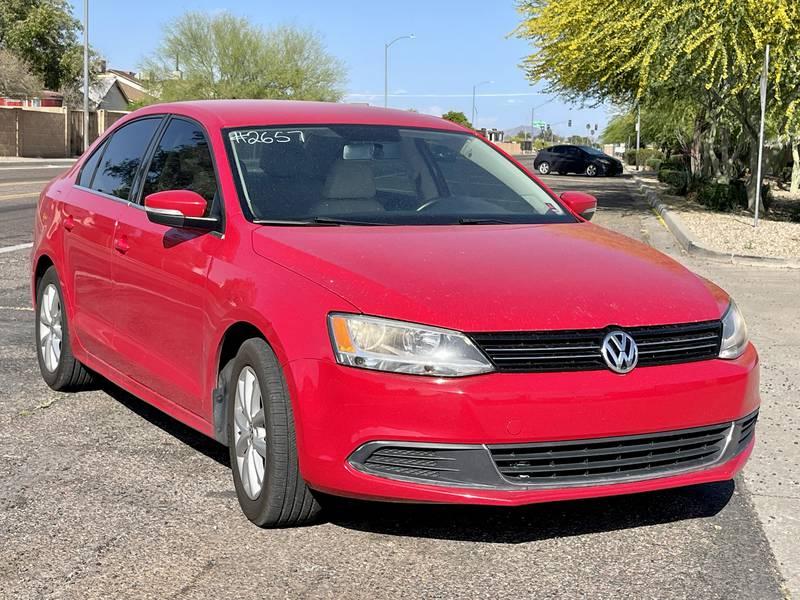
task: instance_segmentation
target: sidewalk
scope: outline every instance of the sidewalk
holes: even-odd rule
[[[68,166],[72,165],[77,159],[75,158],[40,158],[18,157],[12,157],[0,156],[0,168],[19,167],[25,166],[38,167],[49,165]]]
[[[708,209],[683,197],[668,195],[666,186],[660,182],[653,171],[636,171],[626,167],[626,172],[632,175],[634,181],[653,209],[663,220],[667,227],[687,253],[708,259],[743,265],[780,267],[796,269],[800,268],[800,223],[762,219],[757,229],[752,224],[752,218],[741,214],[716,212]]]

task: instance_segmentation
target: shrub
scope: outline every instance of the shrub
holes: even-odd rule
[[[672,193],[680,195],[686,195],[689,181],[688,172],[681,170],[661,169],[658,173],[658,179],[669,186]]]
[[[659,169],[685,171],[689,171],[689,164],[687,158],[682,155],[672,155],[670,158],[663,160],[659,168]]]
[[[646,165],[648,159],[655,158],[663,159],[663,153],[657,149],[647,148],[640,148],[639,153],[639,165]],[[636,165],[636,149],[630,149],[626,151],[624,156],[626,164],[631,165]]]
[[[645,166],[655,171],[659,171],[663,159],[653,157],[648,159],[645,164]]]
[[[742,207],[747,207],[748,203],[746,187],[743,181],[735,180],[728,183],[707,183],[700,186],[697,192],[697,201],[710,209],[725,212],[729,212]]]

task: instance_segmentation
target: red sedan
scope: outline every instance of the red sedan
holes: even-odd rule
[[[597,202],[578,191],[556,195],[518,163],[470,131],[444,120],[414,113],[340,104],[254,101],[207,101],[150,106],[121,119],[64,175],[51,182],[40,196],[31,269],[41,376],[55,390],[77,389],[101,375],[229,448],[235,489],[245,515],[259,526],[304,524],[318,516],[320,493],[381,500],[509,505],[627,493],[732,479],[752,451],[758,405],[758,359],[736,305],[724,291],[651,248],[589,223]]]

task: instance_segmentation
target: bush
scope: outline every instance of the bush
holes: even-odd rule
[[[674,194],[680,195],[684,195],[687,193],[689,180],[688,172],[681,170],[662,169],[658,172],[658,177],[659,181],[666,183]]]
[[[645,166],[655,171],[659,171],[663,159],[653,157],[655,158],[650,158],[646,160]]]
[[[732,211],[738,208],[746,208],[748,204],[746,187],[743,181],[735,180],[728,183],[707,183],[700,186],[697,192],[697,201],[710,209],[719,211],[728,212]]]
[[[648,159],[655,158],[663,159],[663,153],[656,149],[648,148],[640,148],[639,153],[639,157],[640,165],[646,165]],[[625,162],[629,165],[636,165],[636,149],[630,149],[625,151]]]
[[[663,160],[658,170],[666,170],[689,171],[689,163],[686,157],[682,155],[672,155],[670,158]]]

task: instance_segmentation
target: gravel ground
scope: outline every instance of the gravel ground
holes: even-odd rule
[[[721,252],[782,258],[800,258],[800,223],[765,220],[760,221],[758,227],[754,229],[752,216],[709,212],[699,207],[690,209],[679,209],[675,212],[704,246]]]

